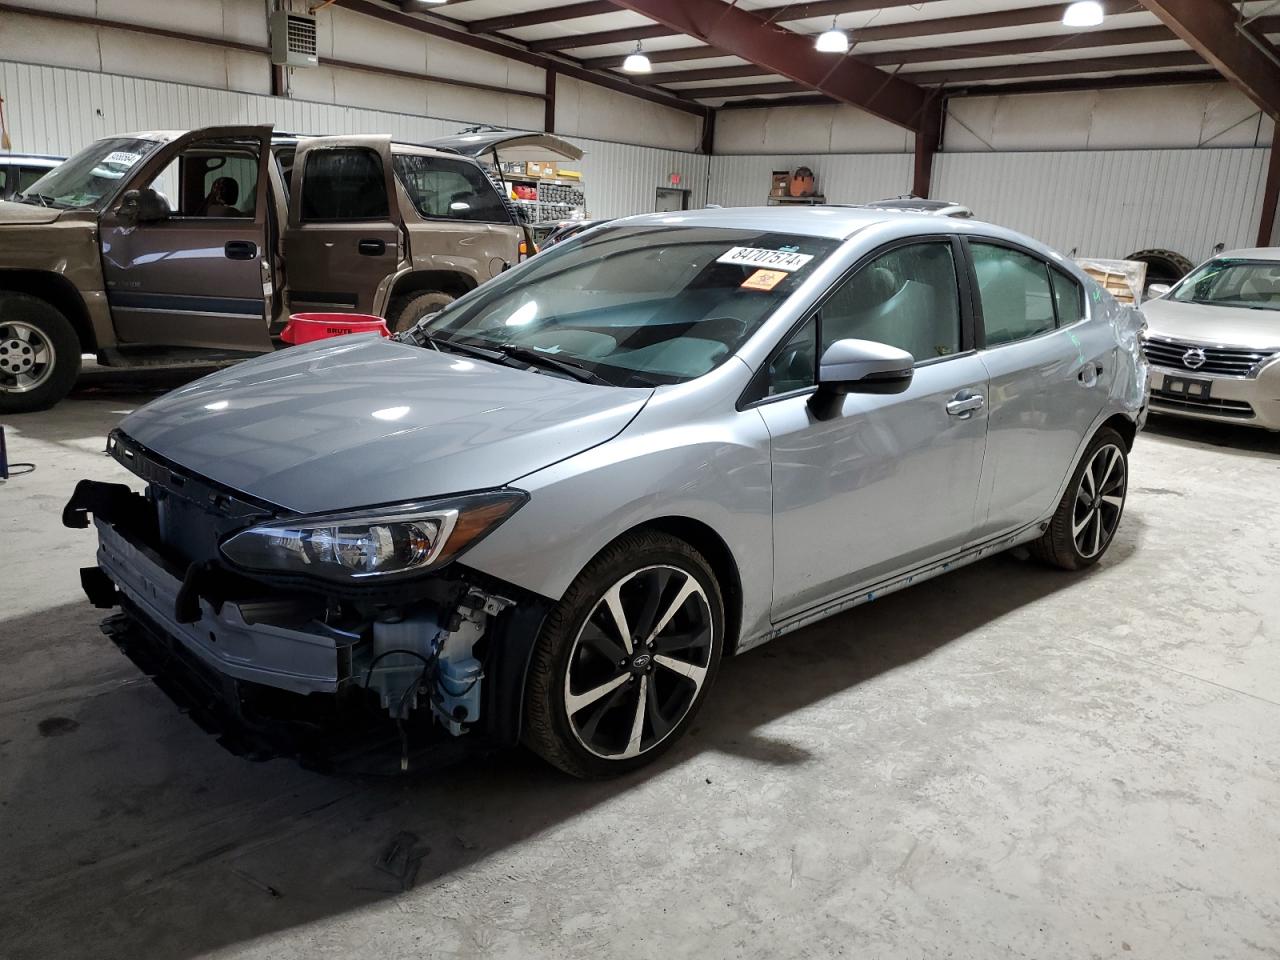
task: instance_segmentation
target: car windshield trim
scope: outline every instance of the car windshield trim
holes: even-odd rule
[[[542,252],[518,270],[499,277],[453,303],[423,324],[420,335],[445,342],[461,337],[471,346],[509,354],[520,360],[550,368],[559,365],[564,375],[620,386],[675,384],[703,376],[732,356],[837,248],[836,239],[747,228],[671,223],[627,224],[602,224],[570,243]]]

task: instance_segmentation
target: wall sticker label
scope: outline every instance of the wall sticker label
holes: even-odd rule
[[[722,263],[792,272],[800,269],[813,260],[814,256],[795,252],[746,247],[733,247],[716,261]]]

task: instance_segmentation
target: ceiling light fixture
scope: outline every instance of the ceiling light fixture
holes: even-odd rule
[[[833,17],[832,27],[817,36],[815,43],[815,47],[819,52],[844,54],[848,52],[850,45],[848,34],[837,27],[835,17]]]
[[[1069,5],[1063,15],[1063,24],[1070,27],[1090,27],[1102,24],[1104,19],[1104,10],[1101,3],[1096,0],[1080,0]]]
[[[622,69],[626,72],[631,73],[651,73],[651,64],[649,58],[643,53],[641,44],[638,40],[635,51],[626,57],[622,65]]]

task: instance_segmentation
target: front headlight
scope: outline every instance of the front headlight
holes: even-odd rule
[[[262,524],[236,533],[220,544],[223,555],[241,569],[266,573],[295,574],[342,582],[416,573],[443,566],[484,537],[526,502],[528,494],[517,490],[502,490],[344,513],[302,517]]]

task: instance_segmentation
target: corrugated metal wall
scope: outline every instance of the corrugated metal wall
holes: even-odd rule
[[[182,129],[226,123],[273,123],[278,130],[306,133],[389,133],[400,141],[417,142],[456,132],[465,122],[228,91],[77,70],[0,61],[0,94],[6,99],[6,117],[15,150],[68,155],[97,138],[116,133],[150,129]],[[615,217],[654,210],[657,187],[668,185],[670,173],[680,173],[694,206],[704,205],[708,160],[704,155],[570,137],[587,152],[581,164],[591,216]]]
[[[1084,256],[1123,257],[1147,248],[1170,248],[1195,261],[1207,258],[1219,241],[1229,248],[1255,245],[1269,150],[1253,148],[1006,153],[943,153],[935,159],[934,196],[968,203],[979,217],[1023,231],[1065,252],[1075,248]]]
[[[814,172],[818,188],[831,203],[856,203],[900,195],[911,190],[913,158],[906,154],[828,154],[824,155],[716,155],[711,158],[708,202],[729,206],[749,206],[764,205],[769,192],[771,172],[775,170],[794,170],[801,165],[809,166]]]

